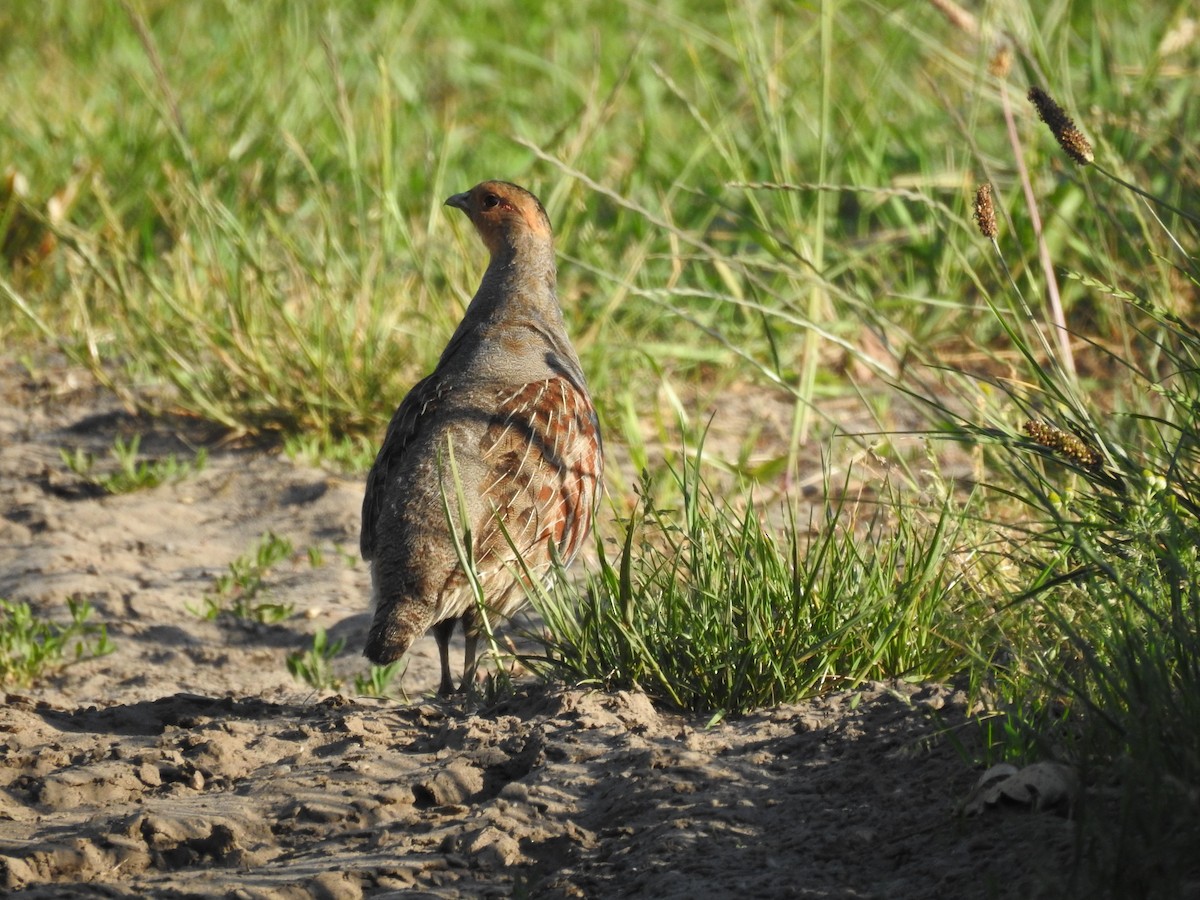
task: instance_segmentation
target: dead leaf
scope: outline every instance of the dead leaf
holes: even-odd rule
[[[988,809],[1004,806],[1025,806],[1037,811],[1069,812],[1079,791],[1079,781],[1075,770],[1064,764],[1046,761],[1032,764],[1020,770],[1008,763],[992,766],[981,777],[974,791],[963,806],[963,812],[968,815],[977,815]]]

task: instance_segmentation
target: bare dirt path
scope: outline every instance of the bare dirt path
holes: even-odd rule
[[[937,685],[877,684],[717,725],[654,711],[644,696],[520,682],[514,695],[490,707],[421,699],[436,682],[436,651],[428,639],[417,648],[404,684],[413,702],[316,694],[291,679],[284,661],[319,625],[348,643],[334,667],[347,685],[366,667],[358,653],[366,623],[367,574],[355,557],[361,484],[258,450],[215,446],[203,473],[124,497],[98,495],[66,469],[58,448],[87,448],[102,459],[116,435],[141,433],[143,453],[184,453],[219,436],[191,419],[135,419],[81,374],[60,366],[34,376],[11,360],[0,361],[0,597],[29,602],[40,615],[66,619],[65,597],[87,598],[116,646],[114,654],[74,664],[32,688],[11,689],[0,712],[0,888],[22,897],[356,897],[360,896],[705,897],[1053,897],[1069,856],[1070,821],[1018,807],[966,818],[957,812],[978,775],[941,733],[965,721],[962,694]],[[269,530],[291,539],[297,553],[271,571],[269,600],[292,605],[297,615],[275,626],[204,620],[193,614],[216,577]]]

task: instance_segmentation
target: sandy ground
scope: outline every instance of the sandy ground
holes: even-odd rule
[[[971,817],[960,811],[980,775],[945,736],[947,728],[969,743],[962,693],[941,685],[877,684],[705,728],[705,721],[657,712],[641,694],[613,694],[519,680],[513,695],[493,704],[435,701],[436,651],[429,637],[416,648],[403,684],[408,701],[318,694],[291,679],[284,660],[321,626],[348,643],[335,668],[348,686],[366,665],[358,654],[366,627],[367,572],[356,556],[361,484],[266,452],[219,445],[219,435],[195,420],[134,418],[81,374],[55,366],[36,376],[0,357],[0,597],[28,601],[43,616],[66,619],[65,597],[86,597],[117,648],[111,656],[78,662],[30,688],[10,688],[0,715],[0,888],[21,897],[321,897],[391,896],[960,898],[1061,896],[1073,825],[1061,815],[1003,803]],[[64,466],[58,448],[86,448],[102,459],[116,436],[137,434],[147,456],[211,446],[207,469],[181,482],[119,497],[97,494]],[[250,551],[267,530],[291,539],[296,556],[272,569],[267,600],[295,605],[295,616],[275,626],[203,620],[192,613],[231,560]],[[310,564],[309,547],[321,550],[321,564]]]

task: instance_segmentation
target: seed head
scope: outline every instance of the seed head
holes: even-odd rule
[[[1030,87],[1028,97],[1037,110],[1040,118],[1047,124],[1055,138],[1064,151],[1073,161],[1082,166],[1090,163],[1095,159],[1091,144],[1070,118],[1049,94],[1037,87]]]
[[[1011,69],[1013,56],[1011,44],[1006,43],[1002,43],[996,50],[989,63],[989,74],[997,78],[1003,79],[1008,75]]]
[[[1079,465],[1089,469],[1099,468],[1102,462],[1100,454],[1085,442],[1076,436],[1065,432],[1047,423],[1038,421],[1027,421],[1023,426],[1023,431],[1036,443],[1059,453]]]
[[[974,212],[974,217],[980,232],[986,239],[995,239],[997,232],[997,222],[992,199],[990,184],[984,183],[979,186],[975,195]]]

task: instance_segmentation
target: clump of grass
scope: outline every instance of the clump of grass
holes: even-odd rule
[[[405,660],[397,660],[385,665],[371,664],[367,672],[355,677],[355,693],[360,696],[377,697],[385,697],[392,696],[394,692],[393,683],[404,674],[407,664]]]
[[[201,447],[191,460],[181,460],[173,453],[161,459],[150,460],[138,459],[141,435],[134,435],[127,444],[120,436],[116,437],[109,453],[118,466],[115,471],[97,471],[95,457],[78,447],[71,453],[64,448],[59,451],[63,461],[71,471],[110,494],[120,494],[154,488],[166,482],[179,480],[204,469],[207,463],[207,450]]]
[[[294,605],[261,601],[259,597],[266,589],[265,581],[271,567],[293,555],[293,546],[290,541],[271,532],[266,532],[252,555],[242,555],[229,564],[228,571],[215,579],[213,591],[205,595],[202,606],[198,609],[188,607],[196,616],[212,621],[224,613],[240,619],[270,624],[282,621],[293,613]]]
[[[311,466],[332,465],[346,472],[357,473],[368,471],[373,463],[377,449],[373,439],[363,435],[343,437],[336,439],[300,433],[285,435],[282,449],[291,458],[300,460]]]
[[[292,652],[287,658],[287,667],[293,678],[306,684],[315,690],[337,690],[341,685],[341,681],[333,675],[332,661],[343,648],[346,640],[340,638],[336,641],[330,642],[324,628],[318,628],[312,638],[310,645],[305,649]],[[372,672],[368,677],[367,686],[386,686],[391,677],[382,672]]]
[[[0,685],[28,686],[64,666],[67,662],[106,655],[115,649],[107,634],[106,625],[89,623],[93,610],[89,602],[69,597],[67,603],[71,621],[64,625],[35,616],[27,603],[0,599]]]
[[[331,642],[324,628],[318,628],[306,648],[291,652],[287,658],[287,669],[294,679],[307,685],[315,690],[340,690],[343,681],[334,675],[332,665],[335,658],[341,653],[345,646],[344,637]],[[357,696],[383,698],[396,696],[398,688],[396,683],[403,675],[408,663],[404,658],[385,665],[371,664],[366,672],[356,675],[354,679],[354,692]]]
[[[599,541],[599,569],[590,575],[582,597],[563,589],[535,600],[549,630],[544,658],[525,660],[542,673],[614,687],[636,686],[677,709],[725,715],[797,700],[824,691],[883,677],[942,678],[961,666],[961,651],[945,637],[959,630],[954,594],[963,573],[956,549],[958,523],[948,506],[927,510],[912,509],[892,523],[883,504],[862,520],[862,508],[829,501],[810,532],[800,529],[786,508],[782,525],[770,525],[750,494],[718,501],[700,476],[699,454],[671,471],[684,502],[681,510],[655,508],[646,492],[640,509],[623,524],[624,538],[615,561]]]
[[[990,661],[998,708],[1006,719],[1002,741],[1014,755],[1054,756],[1079,765],[1091,785],[1078,806],[1082,868],[1076,874],[1088,896],[1101,885],[1115,896],[1173,896],[1196,872],[1188,847],[1200,827],[1200,560],[1200,438],[1194,411],[1200,403],[1200,381],[1193,367],[1176,368],[1169,389],[1149,370],[1124,359],[1112,360],[1132,375],[1134,391],[1145,397],[1129,415],[1095,414],[1090,403],[1079,397],[1083,420],[1059,411],[1056,424],[1026,421],[1023,429],[1033,440],[1005,439],[994,461],[997,485],[1033,512],[1020,541],[1004,549],[1024,580],[1008,601],[1024,607],[1042,628],[1021,633],[1005,662]],[[1189,327],[1166,326],[1153,335],[1164,358],[1181,362],[1200,353],[1200,336]],[[1117,793],[1097,786],[1116,785]]]
[[[1069,272],[1067,276],[1108,303],[1106,320],[1119,327],[1119,339],[1088,338],[1092,369],[1117,374],[1110,385],[1114,397],[1094,395],[1055,361],[1011,274],[1009,288],[1016,316],[989,302],[1023,365],[1006,379],[979,378],[986,390],[970,390],[983,421],[962,429],[992,445],[990,481],[999,493],[1025,506],[1026,516],[1000,551],[1016,572],[1006,605],[1025,608],[1039,627],[1015,633],[1002,661],[994,657],[985,662],[1005,723],[996,733],[1014,754],[1064,757],[1083,769],[1091,786],[1077,805],[1081,867],[1072,874],[1080,895],[1176,896],[1199,875],[1190,848],[1200,828],[1200,548],[1200,368],[1200,331],[1174,311],[1176,287],[1133,278],[1116,285],[1090,274]],[[1034,88],[1029,95],[1064,151],[1077,164],[1093,168],[1152,203],[1177,213],[1185,230],[1197,219],[1096,166],[1090,143],[1048,94]],[[1177,234],[1154,216],[1170,247],[1158,250],[1149,242],[1152,232],[1122,234],[1124,245],[1147,246],[1146,255],[1181,260],[1174,279],[1196,294],[1195,232]],[[987,228],[977,195],[976,214],[981,231],[1000,253],[994,227]]]

